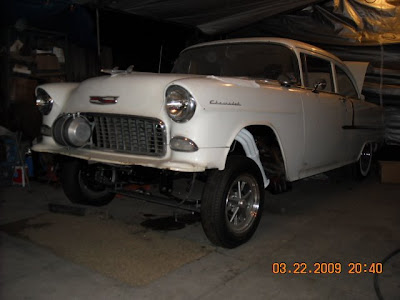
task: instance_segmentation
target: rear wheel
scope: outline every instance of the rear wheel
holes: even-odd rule
[[[109,192],[104,185],[96,181],[96,172],[98,172],[97,165],[95,164],[90,165],[85,161],[75,159],[69,160],[63,163],[61,175],[61,182],[65,194],[72,203],[76,203],[97,206],[102,206],[108,204],[114,197],[116,193]]]
[[[250,158],[239,156],[233,156],[228,158],[225,170],[221,171],[214,171],[208,178],[204,190],[201,207],[201,219],[203,228],[210,241],[219,246],[230,248],[236,247],[244,243],[250,239],[254,233],[259,223],[263,209],[264,195],[263,180],[258,166]]]
[[[355,165],[356,177],[360,179],[366,178],[369,174],[371,170],[372,161],[373,153],[373,148],[371,143],[367,143],[364,147],[362,151],[359,159],[356,163]]]

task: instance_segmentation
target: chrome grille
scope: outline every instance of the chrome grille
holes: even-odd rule
[[[92,138],[93,142],[92,147],[94,148],[141,155],[162,156],[165,154],[166,138],[165,126],[163,122],[157,119],[134,116],[107,114],[89,114],[83,114],[94,123],[94,128]]]

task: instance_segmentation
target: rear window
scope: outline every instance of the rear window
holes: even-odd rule
[[[358,98],[358,95],[357,90],[354,85],[352,81],[346,72],[340,67],[336,65],[335,67],[336,71],[338,88],[338,93],[344,96],[350,97],[353,98]]]

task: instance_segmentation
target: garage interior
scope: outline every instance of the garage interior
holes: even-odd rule
[[[0,65],[1,90],[0,111],[0,155],[0,299],[218,299],[222,297],[265,299],[400,299],[400,4],[399,0],[263,1],[202,1],[52,0],[17,0],[10,3],[2,2]],[[263,217],[254,237],[246,244],[231,250],[213,246],[204,235],[197,215],[177,209],[145,202],[120,195],[105,207],[73,206],[63,194],[54,157],[33,152],[28,149],[40,134],[41,115],[35,108],[34,88],[39,84],[51,82],[78,82],[101,74],[100,70],[118,67],[123,70],[133,65],[135,71],[168,73],[181,50],[195,43],[219,39],[257,36],[272,36],[290,38],[316,45],[336,55],[343,60],[370,62],[362,90],[366,100],[383,106],[385,113],[385,143],[376,155],[371,176],[363,181],[353,180],[351,168],[346,167],[292,183],[291,191],[279,194],[267,193]],[[332,272],[293,274],[306,266],[313,271],[318,267],[335,268]],[[27,179],[23,175],[23,165],[27,166]],[[12,140],[6,134],[6,130],[13,133]],[[374,269],[383,265],[383,272]],[[292,272],[281,273],[284,267]],[[6,149],[15,149],[11,155]]]

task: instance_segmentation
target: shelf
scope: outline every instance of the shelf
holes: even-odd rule
[[[38,73],[34,73],[28,74],[24,73],[14,72],[11,74],[11,78],[16,77],[20,77],[24,78],[31,79],[45,80],[46,78],[53,77],[57,77],[66,76],[65,72],[61,72],[53,71],[55,72]]]
[[[24,56],[14,53],[10,53],[10,60],[16,62],[21,62],[25,63],[30,64],[34,63],[35,60],[34,57],[30,56]]]
[[[31,77],[37,78],[54,77],[59,76],[63,76],[67,75],[63,72],[45,72],[41,73],[36,73],[31,75]]]
[[[67,76],[67,65],[63,62],[60,63],[61,58],[65,58],[67,54],[68,43],[67,36],[62,33],[33,29],[35,28],[28,28],[23,31],[19,32],[10,27],[1,31],[4,41],[4,51],[0,55],[1,68],[0,79],[2,107],[6,107],[15,102],[29,102],[34,101],[34,91],[37,85],[50,82],[58,82],[65,81]]]

